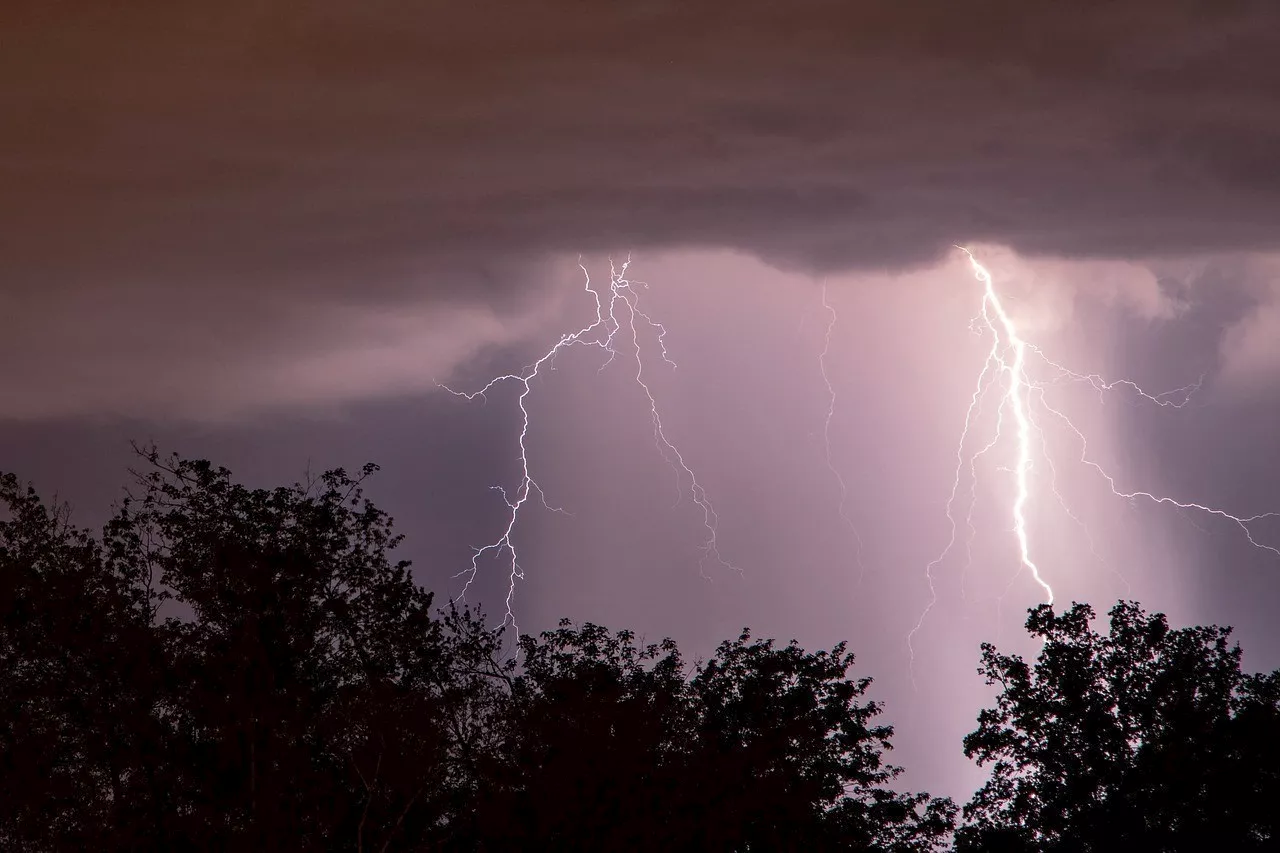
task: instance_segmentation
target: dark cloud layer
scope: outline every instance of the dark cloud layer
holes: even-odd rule
[[[198,366],[222,361],[221,381],[237,386],[288,382],[292,363],[367,340],[368,312],[428,312],[458,339],[422,364],[444,370],[472,352],[459,341],[492,338],[483,328],[527,311],[548,287],[541,259],[563,253],[684,246],[733,247],[804,270],[905,265],[930,260],[955,240],[996,242],[1029,252],[1126,256],[1269,247],[1280,239],[1280,173],[1272,161],[1280,135],[1280,12],[1273,3],[1189,2],[1083,4],[883,2],[433,2],[19,3],[0,13],[5,42],[0,67],[0,247],[9,317],[21,317],[0,352],[36,383],[82,400],[164,362],[176,366],[125,409],[201,410],[181,382]],[[11,416],[67,411],[38,390],[10,388]],[[485,317],[450,315],[459,305],[482,305]],[[202,396],[215,409],[233,394],[213,389]]]
[[[1271,161],[1280,137],[1280,13],[1272,3],[1188,2],[1080,4],[976,3],[498,3],[433,3],[19,4],[4,14],[4,238],[10,279],[34,287],[61,281],[216,279],[219,287],[276,284],[360,292],[413,284],[427,263],[478,267],[477,254],[593,250],[619,245],[727,245],[810,266],[916,261],[956,239],[995,241],[1030,250],[1123,253],[1266,245],[1280,217],[1280,173]],[[485,276],[438,276],[432,291],[447,295],[450,279],[478,288]]]

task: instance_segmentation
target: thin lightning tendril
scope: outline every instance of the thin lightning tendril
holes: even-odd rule
[[[595,306],[595,321],[574,332],[563,334],[555,344],[521,372],[498,375],[477,391],[466,392],[440,385],[446,391],[469,401],[478,398],[487,402],[487,394],[500,384],[515,383],[520,389],[517,399],[522,424],[518,438],[519,483],[512,492],[501,486],[493,486],[507,507],[506,522],[498,539],[474,550],[468,567],[454,575],[467,578],[456,600],[462,601],[479,574],[481,559],[487,555],[495,559],[505,558],[509,573],[503,623],[519,633],[514,610],[516,584],[525,577],[514,535],[524,506],[536,492],[542,506],[550,511],[567,514],[565,510],[548,503],[545,493],[532,475],[528,445],[531,418],[527,403],[533,389],[532,383],[544,370],[553,371],[556,356],[574,346],[594,347],[608,354],[598,373],[614,362],[620,353],[615,344],[620,335],[629,338],[636,365],[634,379],[648,402],[655,448],[676,474],[677,506],[687,495],[701,512],[705,535],[698,567],[704,579],[711,580],[705,569],[709,560],[725,568],[742,571],[721,556],[718,540],[719,516],[698,479],[676,445],[667,436],[656,399],[644,376],[644,354],[641,339],[641,324],[654,334],[662,361],[676,369],[665,342],[667,329],[639,307],[639,289],[649,285],[626,278],[630,258],[619,266],[610,263],[610,279],[607,299],[593,284],[587,268],[579,262],[585,280],[584,290],[592,296]]]
[[[828,405],[825,417],[823,435],[826,465],[836,480],[839,490],[838,514],[850,531],[854,539],[856,548],[855,555],[859,571],[859,585],[864,580],[865,568],[862,557],[863,551],[863,542],[857,527],[846,511],[848,492],[846,482],[833,462],[830,430],[837,402],[837,395],[827,370],[827,360],[830,350],[833,331],[838,321],[838,314],[827,298],[827,290],[825,282],[822,286],[822,305],[828,316],[828,322],[825,330],[823,347],[819,356],[819,370],[828,392]]]
[[[978,532],[973,520],[973,515],[977,502],[977,461],[994,448],[999,440],[1004,418],[1005,408],[1002,400],[997,409],[996,427],[990,441],[970,456],[968,462],[968,475],[970,487],[965,521],[968,531],[965,542],[966,559],[961,572],[961,590],[962,598],[967,597],[967,587],[968,573],[972,565],[972,545]],[[976,402],[977,408],[974,414],[975,418],[981,416],[986,389],[999,377],[994,372],[989,380],[979,386],[981,395]],[[947,508],[948,516],[951,510],[951,503],[954,499],[954,491],[958,484],[958,479],[953,484],[953,492]],[[961,460],[964,442],[957,449],[958,465]],[[936,567],[938,560],[929,565],[930,570]],[[955,543],[953,539],[947,550]],[[958,478],[959,466],[956,472]]]
[[[914,685],[914,638],[938,600],[934,572],[954,547],[956,541],[957,527],[953,509],[958,492],[962,471],[965,465],[964,449],[967,445],[969,432],[981,410],[982,401],[989,386],[996,378],[987,379],[1000,362],[1000,339],[993,334],[992,344],[979,375],[966,412],[963,428],[956,452],[956,463],[951,490],[945,506],[945,513],[950,529],[948,542],[941,553],[927,564],[925,573],[930,597],[916,624],[907,635],[907,644],[912,667],[912,680]],[[978,457],[990,450],[999,439],[999,425],[995,437],[981,450],[970,458],[969,467],[973,470]],[[972,515],[975,500],[971,500],[967,520],[971,533],[973,532]],[[998,417],[1002,423],[1005,399],[1001,400]],[[985,296],[980,317],[987,317]],[[971,329],[979,330],[976,316],[971,323]]]
[[[1239,516],[1218,508],[1194,502],[1186,502],[1140,490],[1127,492],[1117,487],[1115,479],[1100,464],[1089,458],[1087,439],[1062,411],[1046,403],[1045,408],[1058,419],[1079,439],[1081,450],[1079,461],[1097,472],[1107,484],[1113,495],[1134,502],[1141,498],[1156,504],[1170,505],[1181,510],[1193,510],[1228,520],[1240,528],[1251,546],[1270,552],[1280,558],[1280,548],[1257,541],[1248,525],[1262,520],[1280,517],[1280,512],[1268,512],[1247,516]]]
[[[1043,427],[1033,419],[1033,423],[1039,435],[1041,451],[1050,471],[1049,488],[1063,512],[1079,527],[1085,538],[1091,554],[1098,563],[1106,566],[1112,571],[1125,587],[1127,595],[1132,596],[1132,588],[1127,578],[1118,570],[1107,563],[1098,551],[1091,531],[1088,526],[1070,507],[1057,487],[1057,468],[1049,449],[1048,438]],[[1048,406],[1044,399],[1044,388],[1036,388],[1042,406]]]
[[[1089,456],[1087,438],[1068,416],[1046,399],[1046,388],[1068,382],[1089,384],[1104,402],[1109,392],[1127,391],[1140,400],[1165,408],[1183,409],[1202,386],[1203,375],[1194,383],[1159,394],[1150,394],[1130,380],[1108,381],[1096,373],[1079,373],[1050,360],[1039,348],[1023,339],[994,286],[990,272],[966,248],[958,247],[964,253],[983,291],[981,309],[970,325],[977,334],[991,334],[992,341],[968,406],[956,453],[956,464],[952,485],[944,510],[951,531],[945,548],[925,568],[929,600],[906,640],[914,668],[914,639],[939,599],[934,574],[956,545],[958,524],[954,510],[964,470],[968,469],[971,486],[967,513],[966,572],[972,560],[971,544],[977,532],[972,519],[976,497],[977,461],[1003,440],[1006,411],[1014,420],[1012,464],[999,468],[1013,475],[1014,495],[1010,511],[1013,532],[1018,552],[1018,571],[1010,578],[1010,586],[1025,569],[1044,592],[1047,603],[1053,604],[1055,594],[1033,559],[1027,511],[1031,498],[1032,432],[1038,434],[1041,453],[1049,466],[1049,488],[1066,514],[1084,529],[1094,556],[1101,561],[1086,526],[1067,504],[1057,487],[1057,470],[1049,451],[1045,429],[1032,413],[1036,405],[1069,430],[1080,444],[1079,462],[1099,473],[1113,495],[1135,503],[1140,499],[1185,511],[1195,511],[1230,521],[1240,528],[1250,545],[1280,557],[1280,548],[1258,541],[1249,524],[1280,516],[1276,511],[1242,517],[1201,503],[1183,501],[1141,490],[1125,491],[1118,486],[1114,477]],[[983,401],[989,389],[999,381],[1002,388],[994,433],[988,442],[966,458],[970,432],[981,415]],[[1046,380],[1032,380],[1029,369],[1030,356],[1053,372]]]

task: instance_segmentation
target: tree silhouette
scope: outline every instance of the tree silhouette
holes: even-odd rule
[[[814,654],[741,635],[704,663],[686,667],[674,642],[640,647],[629,632],[570,626],[520,641],[520,662],[502,659],[503,638],[469,610],[433,609],[432,597],[392,555],[399,542],[390,518],[363,498],[361,484],[373,465],[352,476],[340,470],[286,488],[250,489],[235,483],[227,470],[145,449],[133,489],[97,539],[7,475],[0,482],[0,849],[45,850],[577,850],[930,850],[944,841],[955,812],[949,801],[891,791],[897,769],[882,763],[892,729],[874,723],[881,708],[863,698],[869,680],[848,678],[853,659],[842,647]]]
[[[844,645],[815,653],[742,634],[702,661],[687,664],[674,641],[641,644],[631,632],[571,623],[519,642],[519,660],[503,659],[503,637],[471,611],[438,607],[393,553],[400,541],[389,517],[362,497],[362,483],[374,466],[276,489],[248,489],[208,462],[162,457],[148,448],[131,493],[96,539],[11,476],[0,476],[0,850],[480,850],[931,851],[949,842],[957,812],[949,800],[893,790],[899,769],[884,761],[893,736]],[[1001,692],[963,745],[992,774],[965,809],[954,843],[959,851],[1260,851],[1280,848],[1280,673],[1247,675],[1227,628],[1170,628],[1165,618],[1123,601],[1111,610],[1109,632],[1097,632],[1088,605],[1031,610],[1026,628],[1044,643],[1034,665],[984,644],[980,673]]]
[[[97,827],[105,823],[131,823],[143,812],[153,811],[144,764],[164,749],[164,738],[151,711],[158,644],[151,630],[151,611],[139,567],[122,562],[113,551],[70,525],[66,508],[51,509],[9,474],[0,478],[0,501],[5,517],[0,523],[0,804],[0,847],[19,850],[26,846],[92,849]]]
[[[101,543],[72,528],[9,477],[0,486],[10,519],[0,529],[3,701],[3,839],[41,849],[389,849],[433,838],[465,802],[464,768],[485,737],[480,719],[492,703],[497,638],[467,612],[434,618],[431,595],[413,583],[405,562],[392,562],[387,553],[399,542],[386,515],[361,498],[360,479],[335,470],[306,485],[249,491],[206,462],[161,458],[151,449],[137,487],[105,529]]]
[[[875,702],[860,702],[870,680],[846,677],[854,658],[839,645],[831,652],[806,653],[794,643],[780,648],[744,633],[688,672],[674,642],[638,646],[632,633],[564,622],[558,630],[522,640],[523,670],[514,681],[507,729],[513,739],[502,753],[508,758],[484,802],[479,821],[486,848],[578,850],[846,850],[909,851],[934,849],[946,837],[955,812],[949,801],[896,793],[886,786],[900,771],[881,762],[893,729],[870,724],[881,710]]]
[[[1133,851],[1275,850],[1280,838],[1280,674],[1246,675],[1240,669],[1240,647],[1229,644],[1230,629],[1213,626],[1171,630],[1163,614],[1148,615],[1135,603],[1120,602],[1110,612],[1110,632],[1104,636],[1091,628],[1094,610],[1081,603],[1058,615],[1048,605],[1032,610],[1025,627],[1045,643],[1033,667],[1016,655],[1001,655],[990,643],[983,646],[980,673],[1001,689],[996,706],[979,714],[979,728],[964,740],[966,755],[992,767],[991,777],[964,810],[965,824],[957,834],[957,849],[964,851]]]

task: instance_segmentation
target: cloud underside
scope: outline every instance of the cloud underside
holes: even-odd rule
[[[151,353],[144,329],[191,329],[224,356],[298,351],[315,331],[313,314],[349,309],[361,318],[399,311],[443,317],[448,311],[525,313],[546,277],[519,273],[527,262],[579,252],[705,247],[744,250],[782,267],[826,272],[929,264],[955,241],[1000,244],[1024,254],[1124,258],[1272,250],[1280,240],[1280,13],[1272,3],[965,4],[901,3],[489,3],[477,3],[326,3],[134,4],[126,12],[96,4],[20,4],[2,13],[7,45],[0,63],[0,235],[11,311],[27,312],[13,351],[75,334],[87,304],[130,305],[117,346]]]

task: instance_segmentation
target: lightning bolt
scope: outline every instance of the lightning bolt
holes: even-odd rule
[[[457,600],[462,601],[479,574],[482,558],[504,559],[509,578],[502,626],[510,625],[519,634],[513,607],[517,583],[525,578],[515,535],[523,509],[535,493],[544,509],[565,514],[565,509],[551,505],[532,473],[528,443],[531,419],[527,404],[537,378],[554,368],[555,359],[572,347],[593,347],[608,355],[596,372],[601,373],[619,357],[619,342],[627,342],[636,366],[633,378],[646,398],[655,448],[676,475],[677,507],[687,496],[699,510],[705,534],[698,565],[701,575],[710,582],[706,569],[709,561],[729,570],[742,571],[721,556],[718,539],[719,516],[700,481],[674,442],[669,439],[657,401],[645,377],[645,358],[641,329],[650,332],[662,361],[673,369],[678,366],[670,357],[665,341],[667,329],[640,308],[640,289],[649,285],[628,279],[629,258],[618,267],[611,261],[607,295],[595,286],[586,267],[579,261],[584,278],[584,291],[592,297],[595,309],[594,321],[574,332],[563,333],[558,341],[522,371],[496,376],[476,391],[464,392],[440,384],[441,389],[467,400],[487,400],[487,394],[500,385],[513,384],[519,389],[517,397],[521,426],[517,441],[520,476],[513,491],[501,486],[490,487],[500,494],[507,510],[506,521],[497,539],[473,551],[469,566],[454,576],[467,578]]]
[[[865,568],[862,560],[863,542],[856,525],[846,512],[848,492],[846,482],[833,461],[830,431],[837,401],[837,394],[827,371],[827,360],[830,350],[833,332],[838,322],[838,315],[834,307],[829,303],[826,284],[823,283],[821,290],[823,308],[827,314],[828,320],[825,330],[823,347],[819,355],[819,371],[828,393],[828,405],[825,417],[823,435],[826,465],[835,479],[839,490],[838,515],[851,532],[855,543],[855,557],[859,571],[859,585],[864,578]]]
[[[1080,518],[1071,510],[1057,489],[1057,472],[1042,425],[1034,413],[1041,410],[1072,434],[1080,447],[1079,463],[1097,473],[1114,496],[1133,503],[1140,500],[1212,516],[1236,524],[1252,546],[1280,557],[1280,548],[1258,541],[1250,524],[1280,516],[1280,512],[1269,512],[1243,517],[1222,509],[1141,490],[1125,491],[1110,472],[1089,456],[1087,437],[1061,409],[1051,404],[1046,397],[1047,388],[1067,382],[1083,383],[1093,387],[1104,404],[1109,393],[1126,392],[1138,401],[1166,408],[1183,408],[1202,385],[1204,376],[1189,385],[1152,395],[1130,380],[1109,381],[1097,374],[1076,372],[1048,358],[1043,351],[1024,339],[994,285],[991,274],[968,249],[957,247],[964,253],[982,290],[980,310],[971,323],[973,331],[992,340],[969,402],[956,453],[956,466],[945,510],[950,532],[946,546],[924,569],[930,598],[906,640],[913,667],[915,658],[914,639],[939,599],[934,574],[956,546],[958,535],[956,504],[967,467],[970,489],[966,522],[968,530],[965,571],[972,559],[971,543],[977,532],[972,519],[976,495],[977,461],[1008,437],[1013,441],[1012,459],[999,469],[1012,475],[1015,490],[1009,512],[1019,561],[1009,586],[1024,570],[1043,591],[1046,603],[1054,603],[1054,592],[1033,557],[1027,510],[1032,497],[1033,432],[1039,437],[1040,452],[1050,472],[1048,487],[1067,516],[1086,530],[1091,550],[1097,558],[1092,538]],[[994,432],[985,444],[966,458],[965,451],[970,445],[970,431],[981,416],[984,399],[997,384],[1001,388]],[[1045,379],[1032,378],[1030,364],[1043,365],[1051,374]],[[1006,416],[1013,421],[1012,436],[1004,435]]]
[[[962,249],[970,261],[975,277],[984,287],[982,317],[997,343],[1013,353],[1012,362],[1003,357],[998,358],[998,369],[1007,379],[1007,390],[1001,405],[1012,410],[1016,426],[1016,456],[1014,470],[1016,491],[1011,514],[1021,562],[1045,593],[1049,604],[1055,599],[1052,587],[1043,579],[1037,566],[1031,558],[1026,516],[1026,506],[1029,499],[1029,472],[1032,464],[1031,437],[1032,422],[1029,410],[1030,383],[1026,370],[1027,347],[994,287],[991,275],[966,249]]]

